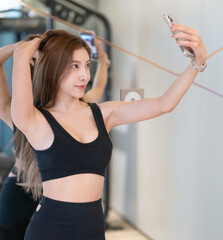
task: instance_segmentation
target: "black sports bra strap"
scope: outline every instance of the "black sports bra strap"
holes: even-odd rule
[[[97,126],[99,130],[106,133],[107,135],[107,132],[103,118],[101,111],[99,107],[96,103],[89,103],[90,106],[92,110]]]
[[[55,134],[57,127],[57,123],[53,116],[46,110],[42,109],[39,109],[39,110],[43,115],[44,116],[51,127],[54,133]]]

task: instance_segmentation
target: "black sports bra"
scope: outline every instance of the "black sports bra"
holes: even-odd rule
[[[97,104],[93,103],[89,103],[98,129],[98,137],[93,141],[89,143],[82,143],[74,139],[56,120],[51,113],[45,110],[41,109],[40,110],[50,125],[54,134],[54,140],[52,144],[48,149],[44,150],[37,150],[33,149],[35,152],[38,165],[41,176],[43,182],[49,180],[55,179],[72,175],[83,173],[92,173],[104,176],[106,167],[110,161],[112,149],[112,144],[109,136],[106,129],[100,109]]]

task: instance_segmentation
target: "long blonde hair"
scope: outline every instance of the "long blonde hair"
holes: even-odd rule
[[[35,64],[33,79],[33,92],[34,106],[37,108],[43,108],[47,109],[54,106],[59,85],[61,78],[67,75],[70,69],[69,65],[72,60],[72,56],[74,51],[81,48],[85,48],[91,57],[91,51],[88,45],[79,37],[62,30],[50,30],[42,35],[42,40],[39,47],[39,55]],[[17,158],[18,176],[22,181],[22,184],[28,192],[32,192],[34,199],[39,199],[42,195],[42,184],[37,162],[35,158],[35,154],[23,133],[17,129],[16,129],[14,137],[15,147],[15,154]]]

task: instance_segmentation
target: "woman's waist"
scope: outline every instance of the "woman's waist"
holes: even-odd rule
[[[104,177],[94,174],[77,174],[79,175],[74,175],[57,179],[47,181],[43,182],[43,195],[51,199],[67,202],[88,202],[95,201],[101,198],[102,196],[103,191]]]

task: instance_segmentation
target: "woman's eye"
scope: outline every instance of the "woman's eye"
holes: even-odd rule
[[[88,63],[86,64],[87,68],[90,68],[91,64],[92,63]]]
[[[72,64],[72,68],[78,68],[78,64],[74,64],[73,66]]]

